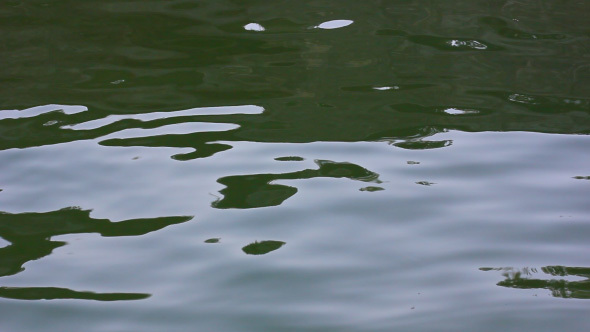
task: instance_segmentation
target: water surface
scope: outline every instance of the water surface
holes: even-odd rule
[[[0,314],[3,331],[458,331],[585,330],[589,324],[590,153],[590,28],[586,1],[274,1],[9,1],[0,5],[0,229]]]

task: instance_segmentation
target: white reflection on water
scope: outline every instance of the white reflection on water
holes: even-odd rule
[[[244,29],[250,31],[254,31],[261,32],[266,30],[263,26],[257,23],[249,23],[244,26]]]
[[[239,125],[234,124],[216,123],[187,122],[185,123],[181,123],[162,126],[155,128],[146,129],[140,128],[132,128],[123,130],[103,137],[103,139],[112,139],[116,138],[120,139],[127,138],[137,138],[164,135],[180,135],[201,132],[227,131],[239,128]]]
[[[25,272],[3,278],[3,286],[59,285],[67,288],[154,294],[150,299],[122,307],[110,305],[103,310],[125,324],[137,324],[133,330],[145,330],[147,316],[157,316],[165,305],[178,307],[177,320],[170,324],[181,332],[188,324],[214,326],[225,319],[232,324],[240,317],[267,323],[270,316],[280,316],[300,330],[338,320],[346,312],[345,323],[356,329],[371,319],[386,329],[392,326],[440,325],[456,331],[465,323],[472,330],[493,330],[481,322],[508,316],[508,321],[533,320],[545,315],[564,316],[580,326],[586,321],[579,300],[565,301],[535,287],[540,280],[542,288],[576,290],[575,282],[553,288],[554,276],[523,280],[478,271],[480,266],[547,266],[555,262],[565,266],[587,266],[583,252],[587,252],[588,182],[570,177],[587,175],[588,155],[583,153],[588,145],[588,136],[513,132],[507,133],[471,133],[452,131],[435,134],[432,140],[453,140],[456,144],[443,149],[414,150],[397,148],[380,142],[317,142],[308,144],[284,143],[231,142],[233,148],[221,155],[179,163],[169,158],[171,147],[107,147],[96,144],[101,138],[31,148],[0,151],[0,158],[11,162],[0,163],[0,205],[5,212],[53,211],[69,205],[92,209],[92,219],[122,220],[170,215],[196,215],[196,220],[172,226],[144,236],[103,238],[96,234],[64,234],[54,239],[69,242],[42,259],[28,261]],[[329,177],[279,180],[271,184],[294,186],[298,193],[279,205],[253,209],[212,209],[211,198],[224,188],[217,180],[229,176],[244,178],[259,174],[286,174],[314,168],[315,159],[346,161],[378,173],[383,182],[377,186],[359,188],[359,182]],[[242,248],[264,240],[287,243],[273,254],[250,256]],[[79,302],[54,302],[50,305],[81,307],[80,315],[94,323]],[[286,156],[300,156],[295,163],[275,159]],[[222,237],[221,243],[213,246],[203,241]],[[433,181],[437,185],[417,185],[415,181]],[[142,319],[128,320],[129,311]],[[247,331],[265,330],[257,325]],[[204,313],[198,305],[208,304]]]
[[[457,115],[472,114],[476,114],[480,111],[467,109],[464,110],[456,108],[448,108],[443,111],[443,112],[451,115]]]
[[[509,100],[515,102],[526,104],[536,104],[536,101],[534,97],[522,94],[520,94],[514,93],[516,94],[512,94],[509,96]]]
[[[484,44],[478,41],[474,40],[469,40],[465,41],[459,40],[451,40],[446,43],[450,45],[450,46],[457,47],[464,47],[483,50],[487,49],[488,47]]]
[[[38,116],[42,114],[53,112],[59,112],[64,113],[69,115],[87,111],[87,107],[79,105],[65,105],[52,104],[48,105],[38,106],[22,110],[0,110],[0,120],[7,119],[11,119],[28,118]]]
[[[69,126],[63,126],[62,129],[89,130],[99,128],[116,122],[122,120],[133,119],[143,121],[148,121],[160,119],[166,119],[175,117],[207,115],[224,115],[247,114],[260,114],[265,110],[262,107],[254,105],[246,105],[242,106],[213,107],[193,108],[184,110],[168,112],[158,112],[138,114],[116,115],[110,115],[104,118],[85,122]]]
[[[333,20],[331,21],[324,22],[313,28],[326,29],[335,29],[345,27],[355,22],[351,20]]]
[[[384,86],[380,87],[373,87],[374,90],[382,91],[393,90],[398,90],[401,88],[398,86]]]

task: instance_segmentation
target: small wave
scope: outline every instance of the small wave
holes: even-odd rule
[[[488,47],[484,44],[475,40],[451,40],[446,42],[448,43],[447,44],[453,47],[465,47],[474,49],[483,50],[487,49]]]
[[[394,90],[398,90],[401,88],[398,86],[383,86],[379,87],[374,87],[371,89],[381,91]]]
[[[514,94],[509,95],[508,98],[511,101],[526,104],[536,104],[535,98],[533,96],[529,96],[527,95],[514,93]]]
[[[428,46],[444,51],[496,51],[501,50],[504,48],[485,41],[464,38],[442,37],[426,35],[409,35],[408,40],[417,44]]]
[[[165,135],[183,135],[201,132],[220,132],[233,130],[239,128],[239,125],[234,124],[218,123],[187,122],[186,122],[184,123],[180,123],[162,126],[155,128],[146,129],[140,128],[135,128],[125,129],[102,138],[106,139],[144,138]]]
[[[504,38],[522,40],[535,40],[539,39],[544,40],[562,40],[571,38],[570,36],[560,33],[552,33],[530,32],[516,27],[514,22],[510,22],[501,18],[489,16],[487,17],[480,18],[480,22],[492,28],[496,34]]]
[[[522,289],[541,289],[548,290],[553,297],[572,299],[590,299],[590,293],[588,288],[588,284],[590,276],[590,268],[586,267],[552,266],[546,266],[541,268],[527,267],[522,268],[506,267],[495,268],[489,267],[483,267],[479,269],[482,271],[500,271],[504,280],[497,283],[498,286],[509,288]]]
[[[213,107],[203,108],[193,108],[185,110],[169,112],[158,112],[138,114],[120,115],[111,115],[101,119],[93,120],[73,125],[65,126],[61,127],[64,129],[83,130],[90,130],[95,129],[123,120],[129,120],[150,121],[154,120],[188,116],[219,115],[252,114],[260,114],[265,110],[262,107],[253,105],[246,105],[242,106]]]
[[[407,90],[411,90],[416,89],[427,88],[435,86],[434,84],[415,83],[413,84],[406,84],[400,85],[402,84],[380,85],[371,85],[353,86],[341,87],[340,89],[344,91],[357,92],[371,92],[384,91]]]
[[[474,114],[478,114],[479,112],[478,110],[468,109],[460,109],[451,107],[444,110],[443,111],[444,113],[452,115],[457,115]]]
[[[0,120],[9,119],[31,118],[43,114],[54,112],[60,112],[65,114],[70,115],[87,111],[87,107],[79,105],[65,105],[51,104],[49,105],[37,106],[22,110],[4,110],[0,111]]]

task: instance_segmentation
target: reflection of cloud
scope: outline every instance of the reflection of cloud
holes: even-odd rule
[[[138,300],[148,298],[151,294],[135,293],[97,293],[85,291],[76,291],[65,288],[49,287],[0,287],[0,297],[23,300],[34,300],[71,299],[77,299],[105,301]]]
[[[273,206],[279,205],[297,192],[296,188],[289,186],[270,183],[276,180],[285,180],[306,179],[322,177],[337,178],[347,178],[358,181],[380,183],[379,175],[360,166],[345,162],[340,163],[324,160],[316,160],[316,164],[320,167],[316,170],[308,169],[296,172],[277,174],[255,174],[231,176],[221,178],[217,181],[227,187],[219,192],[224,195],[223,199],[213,202],[212,206],[220,209],[235,208],[243,209]]]
[[[563,278],[541,279],[531,278],[540,271],[534,268],[525,268],[521,269],[509,268],[481,268],[482,271],[501,271],[505,279],[497,284],[498,286],[522,289],[549,289],[554,297],[567,298],[590,299],[590,268],[582,267],[549,266],[540,268],[542,272],[548,275]],[[565,277],[580,277],[584,280],[566,280]]]
[[[0,212],[0,237],[11,243],[7,246],[0,249],[0,276],[12,275],[18,273],[25,268],[21,267],[28,261],[35,260],[50,254],[53,249],[65,245],[65,242],[52,241],[51,237],[59,235],[82,233],[98,233],[105,237],[126,236],[136,236],[146,234],[163,228],[170,225],[185,222],[193,218],[185,216],[125,220],[118,222],[112,222],[106,219],[95,219],[90,217],[90,210],[83,210],[75,208],[66,208],[61,210],[42,213],[27,213],[13,214]]]
[[[262,255],[278,249],[283,246],[286,242],[276,241],[272,241],[268,240],[268,241],[255,242],[248,245],[242,248],[245,253],[249,255]]]

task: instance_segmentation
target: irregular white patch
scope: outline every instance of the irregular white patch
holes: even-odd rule
[[[354,23],[352,20],[334,20],[330,21],[324,22],[319,25],[314,27],[314,28],[327,29],[335,29],[345,27]]]
[[[475,114],[479,113],[479,111],[475,110],[463,110],[455,108],[449,108],[442,111],[445,113],[453,115]]]
[[[480,42],[473,40],[462,41],[460,40],[451,40],[446,43],[449,45],[455,47],[464,47],[483,50],[489,48],[484,44]]]
[[[398,86],[385,86],[381,87],[373,87],[374,90],[384,91],[389,90],[398,90],[401,88]]]
[[[254,31],[261,32],[266,30],[263,26],[257,23],[249,23],[244,26],[244,29],[250,31]]]

